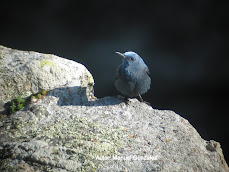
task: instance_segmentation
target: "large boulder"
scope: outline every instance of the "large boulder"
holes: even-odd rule
[[[80,104],[94,98],[94,94],[93,89],[94,81],[92,76],[88,70],[81,64],[50,54],[44,54],[35,52],[27,51],[20,51],[0,46],[0,112],[5,110],[4,109],[3,105],[7,102],[19,96],[23,97],[27,97],[34,93],[35,93],[42,89],[50,90],[50,93],[60,97],[59,104]]]
[[[1,114],[0,125],[0,170],[3,171],[213,171],[229,171],[227,164],[224,159],[223,153],[219,143],[213,140],[209,141],[204,140],[187,120],[172,111],[154,109],[150,106],[135,99],[130,99],[128,103],[124,102],[122,97],[107,97],[97,100],[93,94],[93,80],[90,74],[85,67],[75,62],[52,55],[46,55],[38,53],[18,51],[2,47],[0,75],[4,77],[4,84],[1,83],[1,90],[0,95],[3,104],[19,95],[28,96],[40,88],[51,90],[47,96],[37,102],[28,104],[24,109],[10,115]],[[50,76],[49,79],[53,84],[48,83],[46,76]],[[44,66],[41,61],[44,57],[46,57]],[[18,83],[16,77],[22,75]],[[6,78],[12,83],[7,85]],[[18,57],[20,60],[11,60]],[[11,80],[12,75],[15,81]],[[29,83],[27,88],[25,83]],[[17,88],[14,93],[14,88]]]

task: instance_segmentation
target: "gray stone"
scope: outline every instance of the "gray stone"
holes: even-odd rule
[[[130,99],[127,105],[123,101],[123,97],[107,97],[97,100],[93,96],[92,91],[85,101],[74,102],[71,96],[63,95],[68,89],[67,85],[63,91],[61,86],[53,87],[50,86],[45,89],[57,90],[58,94],[51,93],[36,103],[31,103],[25,108],[7,117],[3,116],[0,120],[0,170],[4,171],[117,171],[207,171],[229,171],[228,166],[224,159],[223,153],[219,143],[215,141],[205,141],[191,125],[188,121],[172,111],[154,109],[150,106],[135,99]],[[80,70],[75,68],[76,71],[71,73],[69,78],[85,74],[76,74]],[[76,82],[69,88],[76,88],[82,87]],[[61,65],[65,63],[66,59],[60,59],[59,64],[54,65]],[[79,94],[79,100],[86,94]],[[13,55],[17,50],[11,50]],[[52,81],[55,83],[59,83],[63,81]],[[1,98],[6,94],[0,93]],[[44,55],[37,53],[37,57]],[[38,83],[46,82],[39,80],[38,78]],[[36,70],[37,76],[41,74]],[[84,72],[89,73],[85,68]],[[13,94],[6,97],[13,97]],[[32,65],[29,69],[33,69]]]
[[[50,54],[44,54],[35,52],[27,51],[21,51],[8,48],[0,45],[0,112],[4,110],[3,106],[2,104],[15,98],[19,96],[23,97],[27,97],[34,93],[37,93],[39,90],[44,89],[49,90],[51,95],[59,97],[58,101],[59,105],[64,105],[71,104],[73,105],[80,104],[94,98],[93,88],[94,82],[93,78],[89,71],[81,64]]]

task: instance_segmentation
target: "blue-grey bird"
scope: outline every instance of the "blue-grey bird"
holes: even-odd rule
[[[115,52],[120,55],[123,59],[122,63],[117,67],[116,72],[116,78],[115,85],[116,89],[124,95],[130,97],[134,97],[139,96],[140,100],[143,101],[141,95],[145,93],[150,89],[151,79],[149,76],[149,70],[147,66],[144,62],[142,58],[136,53],[131,51],[128,51],[123,54],[119,52]]]

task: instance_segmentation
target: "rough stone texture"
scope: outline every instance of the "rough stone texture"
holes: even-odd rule
[[[68,86],[57,88],[49,86],[52,90],[57,90],[58,94],[51,93],[43,99],[36,103],[32,103],[22,110],[15,113],[9,116],[1,115],[0,124],[0,171],[110,171],[207,171],[229,171],[229,169],[226,163],[219,143],[212,140],[208,141],[203,140],[198,133],[190,124],[187,120],[178,115],[172,111],[154,109],[150,106],[144,103],[140,103],[137,99],[130,99],[128,104],[124,103],[122,97],[107,97],[97,100],[91,100],[92,92],[88,95],[86,91],[78,96],[86,96],[85,101],[80,101],[77,103],[71,100],[71,95],[67,95]],[[77,69],[70,74],[69,78],[84,74],[81,70]],[[20,53],[24,52],[3,48],[7,50],[9,57],[12,50],[12,55]],[[55,65],[60,66],[68,61],[60,58],[59,65],[56,61]],[[75,81],[76,85],[69,86],[75,89],[82,87]],[[13,95],[6,95],[1,92],[0,97],[13,97]],[[54,56],[35,53],[34,58],[38,56]],[[30,72],[25,66],[20,72]],[[71,65],[82,66],[74,62],[70,61]],[[41,83],[42,78],[38,78],[36,82]],[[25,56],[33,62],[33,57]],[[84,67],[83,69],[85,73],[89,73]],[[39,70],[35,70],[38,77]],[[53,83],[60,83],[63,81],[56,81]],[[43,67],[39,68],[43,73]],[[1,76],[6,75],[1,72]],[[69,79],[68,82],[74,82]],[[64,74],[65,67],[62,72]],[[47,71],[51,72],[51,68]],[[91,86],[87,86],[92,90]],[[17,74],[12,73],[13,76]],[[58,90],[64,88],[64,90]]]
[[[0,46],[0,112],[4,111],[3,104],[19,96],[26,97],[32,94],[37,92],[41,89],[51,90],[51,94],[55,96],[60,96],[58,104],[69,104],[74,105],[79,104],[93,98],[94,95],[93,90],[94,81],[92,75],[88,71],[83,65],[70,60],[65,59],[54,55],[49,54],[45,54],[34,52],[24,51],[20,51]]]

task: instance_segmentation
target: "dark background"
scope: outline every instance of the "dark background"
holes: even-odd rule
[[[151,89],[142,98],[152,104],[153,108],[173,110],[188,120],[197,130],[204,139],[208,140],[212,139],[220,142],[228,163],[229,161],[229,142],[228,113],[229,73],[228,30],[229,20],[228,5],[218,1],[207,0],[177,1],[166,0],[130,1],[119,0],[113,1],[94,1],[44,0],[36,1],[17,1],[21,4],[9,1],[1,5],[0,44],[9,47],[22,50],[29,50],[55,54],[84,64],[93,75],[95,82],[95,95],[99,98],[106,96],[112,96],[120,94],[115,90],[114,83],[115,69],[121,63],[121,59],[114,51],[124,52],[131,50],[138,53],[149,67],[151,74],[152,82]]]

